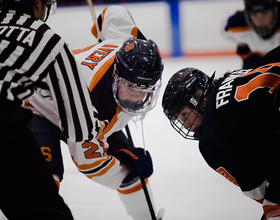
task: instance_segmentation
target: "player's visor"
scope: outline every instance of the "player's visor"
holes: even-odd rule
[[[152,109],[155,105],[156,104],[160,89],[161,85],[161,81],[157,84],[147,88],[143,86],[138,86],[116,75],[114,77],[113,90],[113,94],[116,101],[121,110],[133,116],[137,116],[142,115],[146,113]]]

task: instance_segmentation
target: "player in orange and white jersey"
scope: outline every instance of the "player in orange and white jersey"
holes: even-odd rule
[[[228,18],[224,27],[223,33],[225,37],[234,42],[237,46],[236,53],[239,55],[243,62],[243,68],[247,68],[262,57],[268,52],[279,45],[280,45],[280,2],[277,0],[244,0],[245,10],[239,10]]]
[[[163,66],[163,62],[156,44],[151,40],[146,40],[135,24],[129,11],[120,6],[110,6],[103,11],[94,24],[92,31],[99,43],[85,48],[73,51],[77,62],[81,69],[90,93],[92,104],[96,110],[96,117],[101,121],[109,121],[108,125],[97,139],[81,142],[73,142],[66,140],[73,160],[79,171],[94,181],[112,189],[117,189],[128,214],[135,220],[152,219],[150,214],[139,177],[148,178],[153,172],[152,161],[149,152],[139,148],[131,147],[126,137],[122,131],[132,117],[144,115],[155,106],[160,91]],[[29,126],[35,135],[41,149],[58,184],[63,179],[63,164],[60,147],[61,132],[57,126],[60,119],[54,110],[53,103],[45,89],[40,87],[29,100],[28,104],[35,114],[32,122]],[[146,179],[147,185],[149,189],[148,179]],[[47,120],[40,116],[44,116]]]

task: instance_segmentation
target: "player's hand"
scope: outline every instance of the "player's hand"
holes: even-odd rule
[[[99,119],[100,128],[98,134],[96,138],[98,139],[99,137],[103,132],[106,128],[108,126],[109,122],[108,120],[100,121]]]
[[[114,152],[113,155],[129,168],[132,175],[132,179],[139,176],[139,177],[148,178],[153,172],[153,166],[151,157],[148,151],[145,151],[145,150],[141,148],[130,147],[126,149],[120,149]]]

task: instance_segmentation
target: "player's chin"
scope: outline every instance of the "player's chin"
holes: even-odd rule
[[[201,126],[192,126],[190,129],[191,132],[196,132],[196,130]]]

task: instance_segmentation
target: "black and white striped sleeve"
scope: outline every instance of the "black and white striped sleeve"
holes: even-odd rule
[[[48,83],[49,89],[60,119],[59,124],[61,129],[69,140],[76,142],[86,140],[90,140],[97,136],[99,128],[98,120],[94,116],[94,109],[91,103],[89,92],[80,70],[75,61],[74,57],[65,43],[63,42],[62,50],[60,47],[60,52],[56,55],[54,63],[49,68]],[[59,49],[59,42],[57,46]]]

